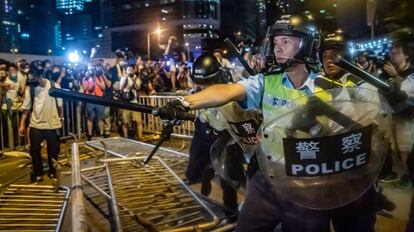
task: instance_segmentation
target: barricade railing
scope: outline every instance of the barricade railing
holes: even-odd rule
[[[26,144],[26,140],[24,137],[20,137],[18,134],[19,125],[21,114],[22,113],[16,110],[7,109],[3,109],[1,110],[0,121],[0,136],[1,134],[0,142],[1,150],[7,150],[4,148],[8,148],[8,150],[14,150],[14,149],[25,145]]]
[[[19,129],[21,116],[23,111],[19,109],[2,109],[0,116],[0,150],[4,151],[11,150],[23,150],[26,145],[30,143],[29,140],[29,135],[27,130],[30,124],[26,123],[26,130],[23,136],[19,136]],[[82,123],[86,122],[81,113],[81,108],[79,103],[74,101],[63,100],[63,104],[62,127],[59,131],[61,139],[69,138],[70,133],[74,134],[80,139],[82,129],[87,127],[82,127]]]
[[[20,110],[2,110],[0,117],[0,150],[20,150],[29,143],[28,134],[27,132],[22,138],[18,133],[22,111]],[[70,138],[69,134],[75,134],[79,139],[87,127],[86,116],[81,104],[79,102],[68,100],[63,100],[62,128],[60,130],[60,135],[61,139],[65,139]],[[138,96],[138,104],[143,104],[160,107],[179,96],[183,96],[183,93],[178,93],[175,95],[169,94],[150,96]],[[161,132],[162,128],[162,122],[160,118],[149,114],[142,114],[143,131],[147,133],[154,133]],[[191,139],[194,132],[194,123],[186,121],[180,126],[174,127],[173,136],[183,138]],[[194,110],[192,113],[196,113]]]
[[[161,96],[163,95],[158,95],[154,96],[138,96],[138,103],[148,105],[161,107],[165,105],[167,102],[172,100],[183,95],[177,95],[173,96],[169,95]],[[162,122],[160,118],[153,115],[142,115],[143,119],[143,131],[151,133],[156,132],[161,132],[162,128]],[[194,123],[189,121],[185,121],[182,125],[174,127],[174,130],[172,135],[178,137],[191,139],[193,135],[194,131]],[[192,111],[192,113],[196,114],[196,111]]]
[[[81,135],[82,129],[87,127],[82,127],[82,123],[87,120],[83,117],[82,118],[81,110],[81,106],[79,102],[67,100],[63,100],[63,104],[62,127],[60,131],[61,133],[60,135],[61,139],[69,138],[73,137],[69,135],[71,134],[75,134],[79,140]]]

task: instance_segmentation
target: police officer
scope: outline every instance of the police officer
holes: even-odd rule
[[[227,134],[225,121],[217,119],[217,111],[214,109],[199,110],[201,111],[195,123],[195,129],[189,152],[189,163],[185,174],[189,183],[201,181],[201,193],[207,197],[211,191],[211,181],[214,176],[214,171],[211,165],[210,153],[210,149],[215,141],[220,137],[228,138],[231,135]],[[192,79],[199,89],[203,89],[214,84],[225,84],[231,81],[231,76],[228,71],[221,67],[221,65],[215,57],[211,55],[202,55],[194,61],[193,68]],[[233,211],[228,213],[227,216],[233,216],[237,209],[237,191],[222,179],[220,179],[220,184],[223,191],[223,203]]]
[[[320,37],[316,27],[309,16],[299,15],[283,15],[268,30],[268,42],[278,64],[282,68],[282,72],[268,75],[260,74],[230,85],[221,84],[212,86],[196,94],[185,97],[181,102],[181,107],[176,107],[177,111],[185,108],[194,109],[219,106],[232,101],[238,101],[248,109],[261,109],[265,123],[271,118],[277,116],[279,108],[299,97],[309,95],[319,90],[314,81],[317,76],[318,58],[318,51],[320,44]],[[283,231],[313,231],[321,232],[330,230],[330,220],[333,220],[335,231],[374,231],[375,213],[358,211],[360,207],[372,207],[373,202],[371,198],[372,191],[370,190],[353,203],[333,210],[315,210],[299,206],[285,198],[276,192],[268,178],[260,172],[253,177],[248,187],[246,198],[238,219],[236,231],[273,231],[280,223]]]
[[[342,85],[346,87],[355,87],[355,92],[351,93],[350,97],[358,100],[379,103],[379,97],[376,93],[376,89],[371,85],[347,73],[334,64],[335,58],[339,55],[348,60],[352,60],[352,52],[351,54],[352,45],[350,42],[351,37],[345,33],[341,29],[327,35],[324,39],[321,46],[321,61],[324,73],[324,77],[337,82]]]
[[[322,42],[320,56],[324,73],[323,77],[324,77],[344,87],[352,87],[353,91],[347,96],[353,100],[359,100],[362,102],[369,102],[379,104],[380,100],[375,87],[347,73],[333,63],[337,55],[339,55],[350,61],[352,60],[352,56],[351,52],[352,46],[350,42],[350,36],[341,30],[338,30],[327,35]],[[372,51],[365,51],[359,55],[357,61],[361,62],[360,67],[368,72],[370,71],[374,73],[373,61],[372,60],[374,55]],[[376,202],[376,209],[380,210],[384,209],[390,211],[395,210],[395,204],[389,200],[386,196],[379,192],[376,192],[375,196]],[[389,153],[385,162],[382,172],[384,173],[392,168],[392,161]],[[371,111],[374,114],[379,113]],[[365,210],[372,211],[369,208]],[[365,105],[365,107],[369,107],[369,105]],[[365,111],[363,116],[366,116]]]

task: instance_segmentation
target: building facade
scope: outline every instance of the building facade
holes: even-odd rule
[[[21,26],[19,20],[18,13],[16,9],[16,1],[12,0],[0,0],[0,51],[5,52],[14,52],[12,53],[19,52],[21,47],[21,43],[24,38],[21,38]]]
[[[56,9],[57,9],[59,13],[67,14],[68,15],[82,12],[84,8],[84,0],[56,0]]]

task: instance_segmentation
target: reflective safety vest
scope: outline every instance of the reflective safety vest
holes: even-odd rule
[[[283,83],[283,74],[276,74],[272,75],[264,76],[264,91],[262,103],[263,125],[268,126],[272,121],[277,120],[277,124],[276,127],[268,128],[272,131],[267,131],[264,133],[269,135],[268,139],[262,141],[263,147],[267,147],[268,151],[262,151],[266,154],[272,154],[277,160],[282,158],[285,156],[282,144],[277,142],[275,144],[273,140],[279,140],[287,137],[285,128],[292,128],[293,118],[295,114],[291,112],[299,105],[305,105],[309,99],[305,96],[312,94],[306,92],[303,90],[286,87]],[[319,87],[315,86],[315,95],[325,102],[333,100],[330,94]]]
[[[277,74],[269,75],[264,77],[264,92],[262,102],[262,109],[264,122],[266,123],[273,119],[278,118],[276,117],[281,116],[289,111],[289,107],[281,108],[287,104],[302,105],[306,104],[307,100],[305,96],[310,95],[303,90],[286,87],[283,83],[283,73]],[[315,95],[319,97],[322,101],[332,101],[332,96],[321,88],[316,86],[315,89]]]

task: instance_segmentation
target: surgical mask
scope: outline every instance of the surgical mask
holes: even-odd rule
[[[11,76],[11,80],[15,82],[17,81],[17,73],[12,73]]]

